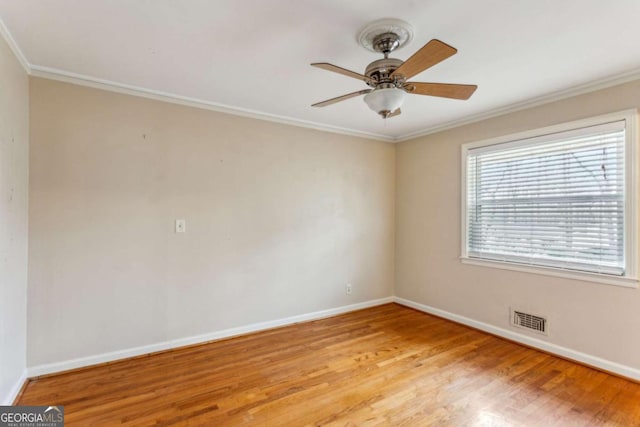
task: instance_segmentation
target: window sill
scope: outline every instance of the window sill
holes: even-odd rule
[[[638,287],[638,278],[610,276],[593,273],[581,272],[549,267],[536,266],[500,261],[472,258],[461,256],[460,259],[462,263],[467,264],[492,268],[502,269],[523,272],[534,274],[559,277],[568,279],[592,282],[623,287],[637,289]]]

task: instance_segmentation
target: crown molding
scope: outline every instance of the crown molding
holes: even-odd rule
[[[322,131],[394,143],[404,142],[439,132],[507,114],[535,107],[640,79],[640,68],[575,86],[566,89],[476,114],[395,137],[386,135],[335,126],[233,106],[122,83],[106,80],[54,68],[30,64],[0,17],[0,33],[28,75],[80,85],[135,96],[181,105],[261,120]]]
[[[362,131],[335,126],[263,112],[255,110],[237,107],[200,99],[179,95],[138,86],[121,83],[43,66],[31,65],[31,76],[66,82],[89,87],[171,103],[198,108],[250,118],[322,131],[389,142],[394,142],[395,138],[380,134]]]
[[[17,44],[15,40],[4,23],[4,22],[0,17],[0,34],[8,45],[11,50],[27,74],[30,75],[31,73],[31,66],[27,60],[25,56]]]
[[[465,125],[577,96],[640,79],[640,69],[627,72],[582,84],[570,88],[484,112],[396,137],[392,137],[379,134],[340,127],[247,109],[227,105],[213,102],[111,81],[52,68],[35,65],[29,65],[30,75],[85,86],[187,106],[251,118],[334,133],[396,143],[407,141]]]
[[[449,122],[406,134],[395,138],[395,142],[403,142],[465,125],[516,112],[588,93],[640,79],[640,69],[636,69],[593,81],[541,96],[469,116],[463,119],[454,120]]]
[[[198,108],[240,116],[283,124],[339,134],[395,143],[395,138],[380,134],[335,126],[268,113],[250,109],[241,108],[204,100],[122,83],[112,81],[29,63],[22,51],[1,18],[0,19],[0,35],[4,39],[27,74],[31,76],[66,82],[89,87],[176,104]]]

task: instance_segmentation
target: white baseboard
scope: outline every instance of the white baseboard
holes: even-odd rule
[[[393,297],[394,302],[426,313],[431,314],[499,336],[564,358],[572,360],[612,373],[640,382],[640,370],[608,360],[604,359],[551,343],[543,340],[472,319],[443,310],[402,298],[398,297]]]
[[[543,340],[472,319],[443,310],[399,297],[388,297],[355,304],[263,322],[255,323],[239,327],[132,348],[59,362],[30,367],[25,370],[5,400],[5,404],[11,405],[27,378],[69,370],[170,349],[226,338],[306,321],[315,320],[349,312],[393,302],[484,331],[501,337],[609,372],[640,382],[640,370],[624,365],[554,344]]]
[[[16,381],[13,386],[8,395],[4,397],[2,405],[7,406],[13,405],[13,401],[14,402],[18,394],[21,390],[25,382],[28,378],[28,373],[26,369],[24,369],[20,377]]]
[[[200,335],[171,340],[153,344],[64,361],[34,366],[27,368],[26,377],[34,377],[93,365],[165,350],[226,338],[306,321],[315,320],[348,312],[394,302],[393,296],[339,307],[268,321],[222,330]]]

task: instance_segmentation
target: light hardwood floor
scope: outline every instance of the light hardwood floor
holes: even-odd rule
[[[323,425],[338,426],[374,426],[473,425],[492,426],[517,425],[536,426],[609,425],[640,426],[640,385],[611,375],[560,359],[466,327],[394,304],[389,304],[347,314],[211,343],[159,353],[32,380],[27,385],[18,404],[65,405],[66,425],[132,425],[285,426]]]

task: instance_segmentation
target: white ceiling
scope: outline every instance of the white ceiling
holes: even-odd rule
[[[307,122],[397,139],[481,115],[613,76],[634,75],[640,70],[640,0],[393,0],[184,0],[0,0],[0,17],[35,75],[71,74],[275,116],[298,122]],[[323,108],[310,108],[312,103],[367,87],[360,81],[308,66],[312,62],[329,62],[361,73],[369,62],[381,57],[357,45],[356,36],[359,28],[379,18],[399,18],[413,24],[414,42],[391,55],[404,60],[433,37],[458,48],[458,54],[411,79],[417,81],[477,84],[479,88],[469,102],[414,95],[407,97],[402,115],[385,121],[369,110],[360,97]]]

